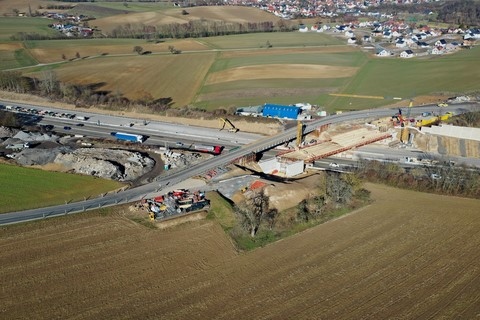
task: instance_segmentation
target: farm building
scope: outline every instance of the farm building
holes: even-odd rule
[[[263,108],[263,112],[262,112],[264,117],[286,118],[289,119],[297,119],[299,114],[301,113],[301,108],[296,106],[289,106],[270,104],[265,104]]]

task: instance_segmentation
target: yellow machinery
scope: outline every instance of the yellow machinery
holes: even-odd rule
[[[418,120],[416,123],[416,127],[429,126],[439,123],[440,121],[444,121],[452,117],[453,115],[453,113],[451,112],[447,112],[443,115],[435,116],[433,116],[429,118]]]
[[[297,130],[296,145],[299,146],[301,145],[303,137],[303,133],[304,127],[303,123],[299,120],[297,122]]]
[[[413,99],[412,101],[411,99],[409,104],[406,118],[403,118],[400,112],[401,122],[401,128],[402,126],[400,140],[405,143],[408,141],[409,136],[409,132],[408,127],[410,124],[410,118],[411,108],[413,104]]]
[[[231,132],[237,132],[240,130],[234,126],[229,119],[219,118],[220,124],[221,126],[220,130],[223,130],[227,124],[228,128],[229,127],[228,131]]]

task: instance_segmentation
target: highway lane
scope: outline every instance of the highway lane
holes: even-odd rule
[[[108,194],[103,197],[91,199],[75,203],[71,203],[52,207],[5,214],[0,214],[0,225],[14,223],[77,212],[105,206],[109,206],[117,204],[130,202],[139,200],[146,195],[153,192],[160,192],[165,188],[176,184],[187,179],[198,175],[217,167],[223,166],[253,152],[257,153],[262,151],[271,149],[276,146],[295,139],[296,137],[296,128],[292,128],[274,136],[262,138],[249,144],[221,155],[181,170],[168,172],[164,175],[158,177],[157,181],[132,189],[115,193]],[[323,125],[340,123],[350,121],[388,116],[395,114],[399,110],[395,108],[389,108],[387,109],[377,109],[348,112],[323,118],[309,122],[305,128],[305,132],[310,132]],[[476,108],[477,104],[464,104],[441,109],[445,111],[453,111],[459,113],[472,108]],[[417,113],[428,112],[432,111],[432,106],[425,106],[412,108],[412,115]]]
[[[87,117],[87,120],[72,119],[49,116],[44,115],[38,124],[50,124],[55,126],[54,130],[66,134],[83,134],[87,136],[102,138],[111,137],[109,132],[127,132],[137,134],[142,134],[158,140],[154,141],[147,139],[146,144],[158,144],[158,141],[173,143],[177,141],[213,144],[220,144],[233,146],[250,143],[262,137],[262,135],[253,133],[240,131],[235,133],[224,130],[220,130],[220,123],[218,128],[209,128],[166,122],[112,115],[95,113],[75,110],[70,110],[27,104],[18,103],[11,101],[0,100],[0,104],[6,105],[17,106],[27,109],[46,110],[58,113],[73,113],[77,116]],[[64,126],[70,126],[71,130],[64,130]],[[83,127],[76,126],[83,123]]]

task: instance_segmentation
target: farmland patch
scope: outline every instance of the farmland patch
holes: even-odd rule
[[[210,221],[190,222],[165,231],[148,229],[122,217],[121,212],[103,217],[86,214],[25,225],[0,228],[1,263],[0,276],[6,295],[2,296],[3,317],[44,319],[77,317],[86,318],[152,318],[225,319],[264,318],[328,319],[395,318],[474,318],[480,311],[478,266],[480,238],[479,200],[434,195],[369,184],[375,202],[366,208],[245,254],[237,254],[220,226]],[[153,302],[151,297],[161,297]]]
[[[206,85],[241,80],[266,79],[285,79],[308,78],[340,78],[353,76],[358,68],[350,67],[333,66],[323,65],[293,64],[267,64],[265,65],[247,66],[228,69],[226,70],[209,74],[209,75],[205,83]]]

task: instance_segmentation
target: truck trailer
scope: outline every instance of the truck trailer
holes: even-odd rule
[[[133,134],[129,133],[119,132],[111,132],[111,135],[118,139],[119,140],[125,141],[136,142],[142,143],[145,139],[146,138],[142,135]]]
[[[216,155],[222,154],[221,153],[224,147],[216,145],[214,146],[200,145],[196,144],[192,146],[192,148],[193,150],[206,153],[210,153]]]

